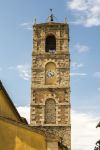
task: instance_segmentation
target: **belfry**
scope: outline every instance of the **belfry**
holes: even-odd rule
[[[69,26],[67,22],[66,21],[62,23],[56,22],[55,21],[54,15],[51,13],[52,14],[48,17],[48,21],[45,23],[41,23],[39,24],[35,22],[33,26],[33,41],[32,62],[32,69],[31,90],[31,126],[37,129],[37,130],[41,130],[46,134],[47,140],[47,150],[61,150],[63,145],[63,150],[71,150],[71,132],[70,111],[70,63],[69,42]]]

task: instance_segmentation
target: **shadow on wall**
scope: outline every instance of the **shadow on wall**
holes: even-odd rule
[[[1,120],[0,118],[0,150],[46,150],[46,148],[45,137],[42,135],[38,133],[36,133],[30,129],[32,128],[28,129],[24,127],[21,127],[25,125],[17,125],[17,123],[12,124],[7,121]]]

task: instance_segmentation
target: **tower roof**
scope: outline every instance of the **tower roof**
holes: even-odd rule
[[[49,15],[46,22],[44,23],[36,23],[36,19],[35,17],[34,24],[33,26],[37,25],[41,26],[46,25],[50,25],[48,24],[53,25],[68,25],[66,17],[65,18],[64,22],[61,22],[57,21],[57,19],[53,13],[53,11],[52,13],[53,9],[50,9],[51,14]]]

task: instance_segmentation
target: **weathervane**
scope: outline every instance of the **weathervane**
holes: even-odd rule
[[[53,10],[53,9],[50,8],[51,14]]]
[[[50,17],[50,21],[53,22],[54,20],[54,15],[52,13],[53,9],[51,7],[50,9],[51,14]]]
[[[48,20],[47,18],[48,22],[53,22],[55,18],[56,19],[58,19],[54,16],[53,11],[53,9],[52,8],[48,9],[50,10],[50,16],[48,16]]]

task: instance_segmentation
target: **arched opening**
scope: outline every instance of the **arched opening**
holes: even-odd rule
[[[45,103],[45,123],[48,124],[56,124],[56,103],[54,99],[47,99]]]
[[[51,35],[46,38],[45,47],[45,51],[48,52],[55,52],[56,50],[56,39],[54,35]]]
[[[56,84],[56,67],[55,63],[51,62],[48,62],[45,67],[45,84],[47,85],[51,85]]]

